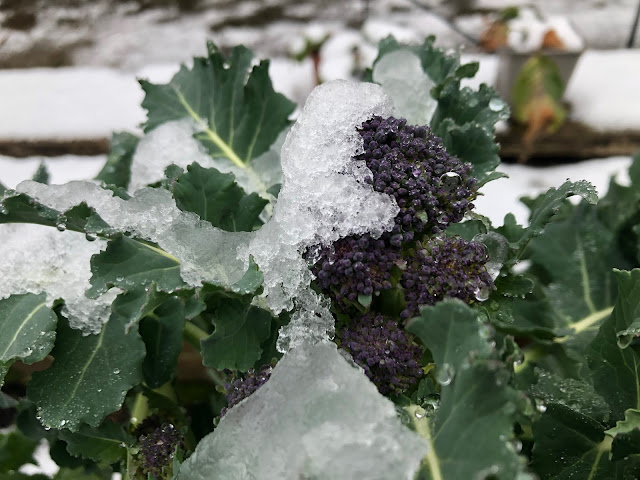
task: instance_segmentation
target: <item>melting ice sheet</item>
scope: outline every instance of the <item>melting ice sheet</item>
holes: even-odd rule
[[[110,316],[112,303],[119,290],[113,289],[96,299],[87,299],[84,293],[90,286],[89,280],[91,276],[90,263],[91,256],[106,248],[106,242],[101,240],[90,242],[86,240],[84,234],[73,232],[59,232],[53,228],[39,225],[19,224],[2,224],[0,228],[0,241],[2,256],[0,267],[0,298],[5,298],[12,294],[31,293],[39,294],[45,291],[48,305],[51,306],[56,299],[64,298],[66,303],[62,313],[67,317],[72,328],[82,329],[86,333],[98,333]]]
[[[269,381],[253,394],[228,412],[215,430],[201,441],[194,453],[180,469],[179,480],[206,480],[217,478],[228,480],[297,480],[304,478],[319,480],[366,480],[412,479],[427,449],[424,440],[401,424],[391,401],[379,394],[375,386],[357,369],[348,363],[337,350],[335,344],[327,342],[299,347],[286,354],[276,366]]]

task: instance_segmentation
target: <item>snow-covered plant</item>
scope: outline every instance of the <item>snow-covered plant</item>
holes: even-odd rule
[[[588,182],[569,182],[525,203],[532,209],[528,226],[519,225],[511,214],[498,227],[472,209],[485,183],[500,177],[493,125],[509,115],[505,103],[485,84],[475,91],[460,84],[479,68],[433,46],[433,38],[416,47],[385,39],[366,82],[331,82],[315,88],[292,126],[293,103],[272,89],[267,62],[255,63],[250,52],[239,46],[226,58],[214,45],[164,86],[142,81],[148,115],[142,139],[127,133],[115,134],[106,165],[95,181],[46,186],[44,175],[1,192],[0,235],[3,262],[0,266],[0,407],[10,427],[0,435],[0,477],[10,479],[30,478],[19,471],[43,439],[60,470],[55,478],[108,478],[117,471],[126,479],[369,479],[631,479],[640,476],[639,351],[640,272],[637,268],[640,239],[640,156],[631,165],[631,186],[612,185],[600,203]],[[585,200],[579,205],[566,200],[576,194]]]

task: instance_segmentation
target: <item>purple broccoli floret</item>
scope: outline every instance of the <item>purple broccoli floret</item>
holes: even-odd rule
[[[445,236],[430,239],[422,243],[417,242],[415,248],[410,250],[404,257],[407,262],[399,284],[403,287],[406,307],[400,316],[405,319],[419,314],[419,305],[432,305],[447,297],[457,298],[468,303],[479,297],[479,292],[486,292],[493,288],[493,281],[485,267],[488,257],[485,246],[480,243],[467,241],[459,237],[449,237]]]
[[[225,415],[228,410],[252,394],[268,381],[271,375],[272,369],[270,365],[262,367],[258,372],[251,368],[243,377],[238,378],[231,382],[225,385],[225,393],[228,405],[221,410],[221,417]]]
[[[153,475],[156,479],[171,478],[172,464],[173,457],[177,449],[182,447],[183,437],[173,424],[169,423],[164,423],[147,434],[140,436],[138,440],[139,449],[140,466],[145,479],[149,475]]]
[[[410,241],[415,233],[437,233],[443,230],[451,223],[459,222],[467,211],[473,208],[472,201],[477,193],[477,182],[472,175],[472,166],[449,154],[446,150],[441,139],[432,133],[428,127],[407,125],[405,119],[392,117],[384,118],[376,116],[362,124],[358,130],[363,140],[364,152],[353,158],[364,161],[373,174],[369,180],[376,191],[385,193],[395,198],[400,210],[396,217],[394,233],[403,235],[405,241]]]
[[[319,259],[312,267],[312,271],[317,279],[317,283],[323,291],[330,292],[333,299],[342,307],[346,307],[349,302],[356,302],[359,295],[372,295],[391,288],[391,271],[396,261],[400,259],[402,253],[400,246],[391,244],[389,235],[384,235],[380,238],[374,240],[369,234],[350,236],[340,239],[333,244],[331,248],[324,247],[319,252]]]
[[[421,348],[413,342],[411,334],[402,330],[396,321],[382,315],[372,313],[368,313],[360,317],[352,318],[347,326],[339,332],[341,339],[341,347],[351,354],[355,362],[363,368],[366,375],[377,387],[382,394],[397,393],[402,393],[416,383],[423,373],[420,362],[422,354]]]

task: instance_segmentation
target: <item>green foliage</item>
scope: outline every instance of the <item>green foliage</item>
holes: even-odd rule
[[[17,430],[13,432],[0,434],[0,475],[4,474],[12,470],[16,470],[25,463],[34,463],[33,454],[38,443],[30,439]]]
[[[502,478],[514,478],[523,468],[523,463],[513,445],[513,424],[519,398],[518,393],[508,385],[509,374],[497,359],[497,352],[490,342],[490,331],[487,325],[478,320],[477,313],[459,301],[445,300],[435,306],[422,308],[421,316],[411,320],[407,330],[417,335],[430,351],[436,366],[435,378],[441,386],[441,401],[433,414],[421,410],[413,411],[416,430],[428,439],[430,449],[418,478],[426,480],[435,480],[453,478],[485,478],[494,474]]]
[[[0,365],[7,367],[14,361],[19,359],[28,364],[34,363],[45,358],[52,348],[54,343],[57,318],[54,312],[46,306],[45,295],[22,294],[12,296],[0,301]],[[0,378],[0,383],[4,377],[4,373]]]
[[[101,423],[105,416],[118,410],[122,405],[125,396],[130,388],[140,383],[142,379],[142,364],[145,348],[137,329],[132,329],[126,334],[124,318],[115,315],[104,326],[99,334],[84,336],[81,331],[70,328],[67,322],[63,320],[58,322],[57,337],[55,346],[52,352],[55,361],[49,369],[34,374],[28,389],[28,396],[38,407],[42,423],[50,428],[66,428],[76,432],[83,422],[95,427]]]
[[[214,333],[201,342],[203,362],[206,366],[219,369],[231,369],[245,371],[252,367],[260,357],[262,352],[261,344],[270,338],[272,315],[267,311],[249,304],[242,298],[220,294],[214,294],[207,301],[208,306],[207,310],[211,315],[215,328]]]
[[[142,105],[148,112],[148,119],[143,128],[147,132],[168,121],[190,118],[195,122],[199,131],[195,136],[213,157],[220,158],[246,171],[260,183],[260,179],[254,170],[252,160],[268,150],[289,122],[288,118],[296,106],[282,95],[275,92],[268,74],[269,61],[263,61],[252,68],[253,54],[242,45],[233,49],[229,58],[225,57],[213,43],[209,43],[207,58],[195,58],[193,68],[182,67],[168,85],[154,85],[144,80],[140,82],[146,95]],[[266,197],[267,184],[260,194]]]
[[[236,184],[234,174],[223,174],[213,168],[205,169],[195,163],[187,167],[187,172],[179,176],[172,184],[172,190],[177,205],[181,210],[195,213],[202,219],[208,221],[214,226],[227,231],[250,231],[262,224],[259,219],[260,214],[268,202],[255,193],[248,195]]]
[[[87,425],[81,425],[79,429],[75,432],[67,430],[61,430],[59,435],[62,440],[66,442],[67,451],[73,456],[85,458],[99,462],[108,464],[116,462],[126,455],[126,449],[127,445],[132,443],[133,438],[125,432],[122,427],[110,421],[106,421],[100,426],[95,428]]]
[[[102,181],[108,185],[112,185],[126,189],[129,185],[131,173],[131,166],[134,154],[139,142],[139,138],[131,133],[124,132],[114,133],[111,140],[110,150],[105,165],[95,179]]]
[[[91,264],[92,277],[91,279],[92,287],[87,294],[91,297],[96,297],[115,286],[127,290],[137,287],[145,287],[154,283],[159,290],[171,292],[185,285],[180,275],[180,262],[175,257],[152,245],[136,241],[124,236],[119,236],[114,239],[110,240],[106,250],[92,257]]]

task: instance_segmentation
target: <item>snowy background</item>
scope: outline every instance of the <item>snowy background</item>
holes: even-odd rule
[[[146,118],[140,104],[144,96],[135,79],[144,77],[154,82],[168,82],[181,63],[188,63],[191,57],[205,54],[205,41],[210,38],[225,50],[241,42],[254,50],[257,56],[272,59],[270,70],[276,89],[301,104],[315,85],[312,60],[295,61],[291,58],[306,41],[328,37],[321,50],[320,76],[324,80],[350,78],[354,69],[368,67],[376,54],[376,42],[390,34],[405,42],[420,42],[428,35],[436,35],[438,46],[463,50],[463,60],[480,62],[479,75],[466,83],[475,88],[481,82],[495,85],[498,68],[498,56],[482,53],[471,40],[478,37],[495,11],[511,5],[526,6],[571,25],[585,48],[564,97],[571,106],[571,119],[585,124],[598,131],[640,131],[640,39],[636,38],[633,49],[625,49],[638,0],[464,0],[452,1],[422,0],[381,0],[377,1],[309,0],[175,0],[87,1],[77,0],[0,0],[0,143],[50,141],[99,141],[108,138],[115,129],[139,133],[138,125]],[[510,177],[487,184],[476,204],[479,213],[489,216],[494,223],[500,225],[505,214],[513,211],[520,222],[526,222],[527,211],[517,198],[542,192],[567,180],[589,179],[602,195],[614,174],[624,184],[630,157],[623,156],[542,168],[504,164],[498,168]],[[96,176],[105,159],[105,155],[14,158],[0,155],[0,182],[10,188],[31,177],[42,161],[48,166],[53,184]],[[50,473],[54,467],[43,450],[38,456],[44,470]]]

